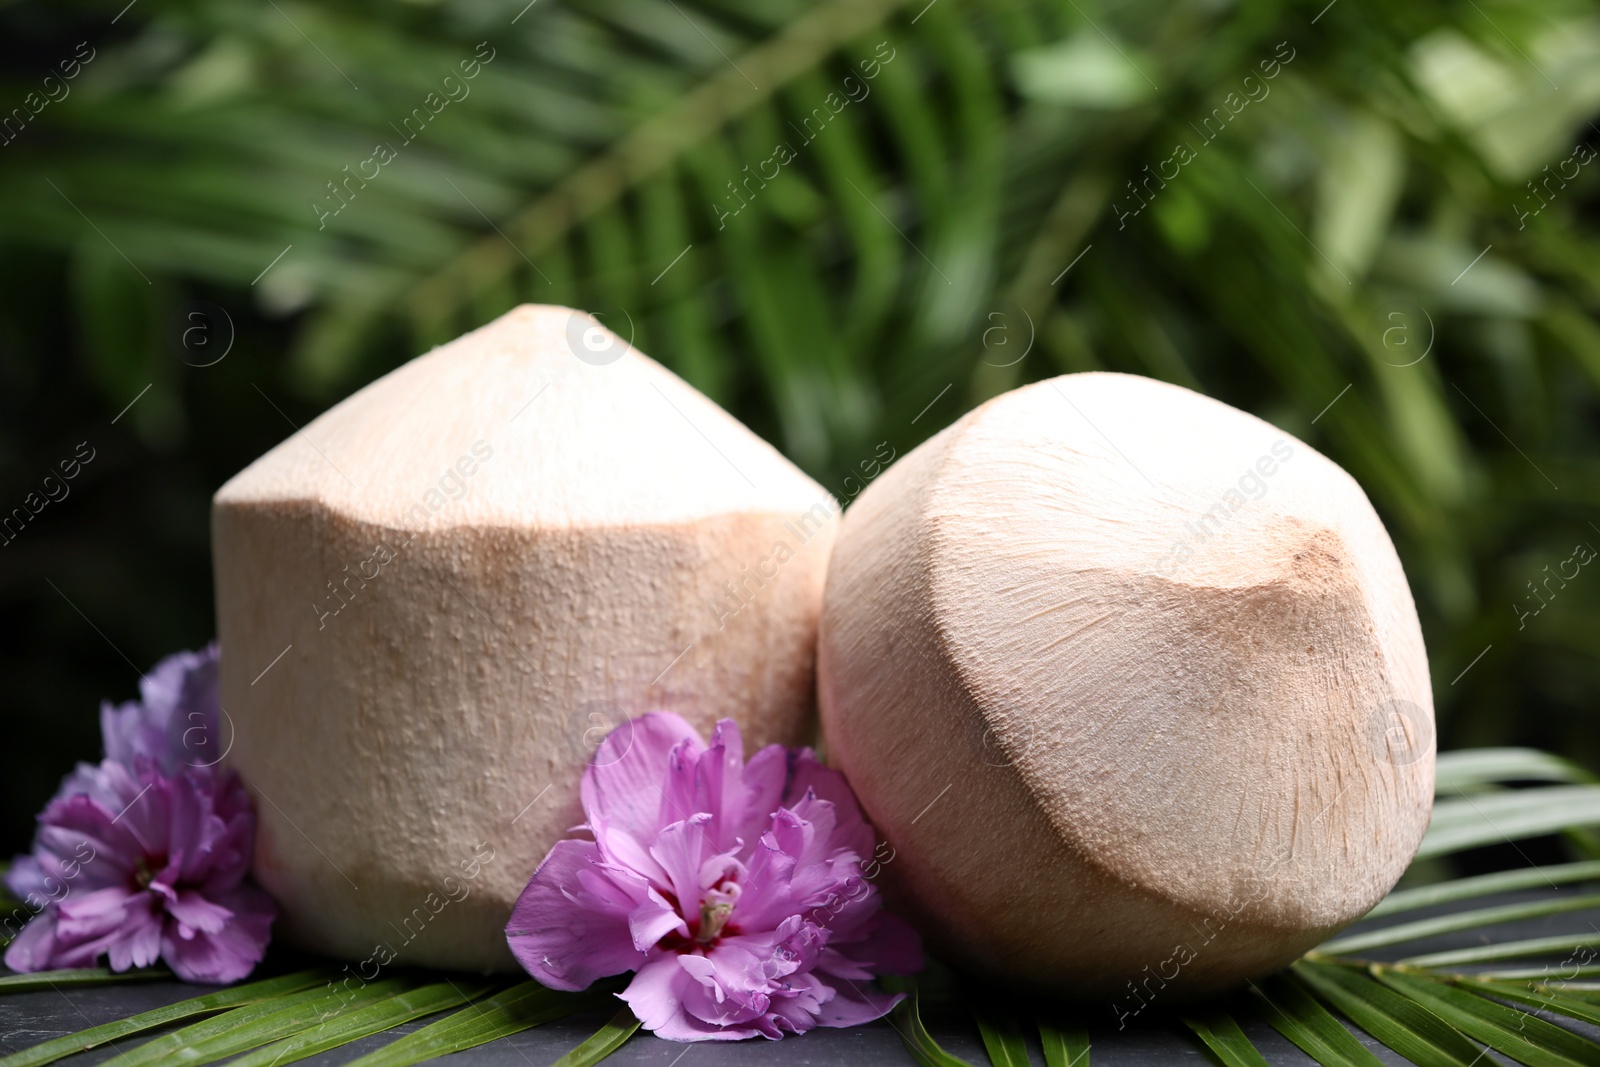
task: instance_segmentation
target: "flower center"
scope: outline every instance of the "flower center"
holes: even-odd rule
[[[711,944],[719,938],[733,910],[733,901],[717,901],[707,899],[701,902],[699,928],[693,940],[702,944]]]
[[[135,861],[134,872],[134,881],[138,890],[143,890],[147,888],[157,875],[167,864],[167,857],[149,857],[142,855]]]

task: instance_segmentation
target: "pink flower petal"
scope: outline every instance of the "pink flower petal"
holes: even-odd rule
[[[615,826],[602,816],[592,816],[590,825],[597,846],[605,862],[634,872],[646,880],[667,888],[669,884],[668,874],[651,855],[646,845],[625,830]],[[645,841],[654,840],[653,832]]]
[[[873,1021],[886,1015],[904,998],[904,994],[889,994],[879,993],[849,981],[842,981],[834,987],[835,996],[819,1007],[816,1019],[818,1025],[837,1028],[854,1026]]]
[[[709,814],[701,813],[688,820],[676,822],[662,829],[649,853],[667,874],[669,884],[666,888],[674,893],[679,902],[692,901],[698,906],[702,891],[710,886],[702,881],[702,870],[710,843],[707,834],[711,818]],[[693,918],[698,918],[698,907],[696,906]]]
[[[142,895],[131,893],[124,887],[111,887],[95,891],[69,896],[56,906],[59,934],[63,939],[77,940],[97,936],[116,927],[128,915],[130,902],[135,904],[134,913],[148,913],[150,909],[148,898],[137,900]]]
[[[684,1009],[684,997],[693,997],[697,1002],[703,998],[703,991],[694,978],[681,967],[678,955],[662,953],[653,957],[641,967],[619,998],[626,1002],[644,1027],[663,1039],[681,1042],[712,1040],[738,1040],[759,1035],[757,1028],[724,1028],[704,1022]]]
[[[132,768],[111,760],[70,775],[63,789],[83,787],[83,792],[61,793],[48,805],[22,880],[63,889],[30,924],[19,950],[7,956],[12,965],[29,969],[92,966],[104,956],[113,970],[147,966],[161,957],[188,981],[228,982],[247,975],[264,954],[276,908],[263,892],[244,883],[254,831],[254,816],[236,774],[187,768],[167,777],[153,760],[139,754]],[[219,805],[229,810],[228,822],[216,817]]]
[[[747,845],[755,841],[768,827],[772,813],[780,806],[788,774],[788,752],[783,746],[774,744],[762,748],[745,765],[741,777],[742,811],[726,813],[725,829],[732,837],[740,839]]]
[[[881,897],[862,871],[876,840],[841,775],[819,764],[811,753],[769,746],[745,764],[739,730],[730,720],[719,723],[708,747],[676,716],[651,713],[609,736],[585,775],[582,800],[593,840],[559,842],[528,884],[507,929],[508,943],[531,975],[556,988],[580,988],[602,975],[637,969],[622,997],[656,1036],[678,1041],[731,1040],[759,1036],[774,1039],[821,1025],[846,1026],[883,1016],[899,999],[869,988],[879,973],[915,971],[921,964],[921,947],[908,925],[881,911]]]
[[[664,937],[672,932],[688,938],[690,932],[683,918],[658,892],[651,890],[647,901],[638,905],[628,918],[629,929],[634,948],[641,953],[646,952]]]
[[[179,922],[203,933],[214,934],[220,932],[234,915],[229,909],[206,899],[198,892],[191,890],[181,890],[176,893],[176,899],[166,904],[166,912]]]
[[[143,909],[136,917],[131,915],[121,932],[121,936],[108,947],[108,961],[111,969],[119,973],[132,968],[150,966],[160,957],[162,925],[160,918],[153,910]]]
[[[4,957],[5,966],[17,972],[31,972],[49,969],[53,966],[57,951],[55,933],[56,917],[53,912],[48,911],[36,915],[25,924],[6,950]]]
[[[613,901],[603,900],[582,890],[575,875],[598,861],[600,852],[592,842],[569,840],[558,841],[517,900],[507,927],[508,944],[516,958],[528,973],[543,984],[555,989],[582,990],[599,978],[624,972],[640,965],[645,955],[634,947],[625,912],[616,908]],[[564,889],[579,889],[570,900]]]
[[[592,819],[597,816],[641,842],[652,840],[655,834],[664,767],[669,753],[678,742],[691,739],[698,748],[702,747],[693,728],[681,718],[669,713],[652,713],[623,723],[606,737],[585,770],[580,787],[584,810]]]
[[[850,850],[863,859],[872,854],[875,840],[872,828],[865,821],[849,784],[841,773],[820,763],[810,749],[802,749],[794,761],[794,766],[785,794],[786,805],[793,806],[809,791],[833,805],[836,818],[833,839],[836,845]]]
[[[736,847],[732,828],[725,825],[725,820],[734,821],[742,813],[744,794],[742,774],[744,768],[742,736],[736,723],[730,719],[722,719],[714,727],[710,744],[700,756],[696,770],[696,811],[709,813],[711,818],[708,830],[714,850],[722,851]]]

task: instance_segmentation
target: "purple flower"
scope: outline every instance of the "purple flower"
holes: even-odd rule
[[[42,813],[32,855],[19,858],[6,877],[7,885],[35,914],[5,952],[5,965],[18,971],[91,966],[104,955],[116,972],[164,960],[179,977],[191,982],[226,983],[245,977],[263,956],[276,908],[268,895],[247,883],[255,821],[250,799],[235,773],[193,769],[169,778],[151,760],[139,756],[136,769],[109,759],[96,768],[81,765],[75,777],[92,778],[89,789],[56,797]]]
[[[109,702],[102,703],[101,722],[105,757],[132,768],[139,756],[154,760],[165,775],[171,776],[184,767],[214,766],[223,756],[218,735],[218,648],[215,642],[200,651],[177,653],[159,662],[140,682],[141,699],[114,706]]]
[[[235,773],[218,770],[217,645],[193,653],[180,653],[160,661],[140,683],[141,701],[101,706],[104,761],[97,765],[81,763],[65,779],[40,817],[32,854],[16,859],[5,882],[34,915],[17,934],[11,918],[4,921],[5,933],[17,935],[4,956],[7,967],[20,971],[89,966],[105,955],[116,972],[164,960],[180,977],[193,982],[226,983],[246,976],[263,955],[276,909],[268,895],[247,882],[256,821],[250,799]]]
[[[582,801],[593,840],[567,839],[555,844],[516,903],[507,931],[508,944],[527,972],[552,989],[581,990],[600,977],[636,971],[622,998],[656,1036],[678,1041],[730,1040],[855,1025],[884,1016],[899,999],[867,988],[877,973],[911,973],[921,968],[921,946],[908,924],[881,909],[877,891],[862,875],[862,864],[873,852],[874,837],[842,775],[820,764],[809,749],[763,748],[746,765],[738,726],[728,719],[717,724],[709,746],[676,714],[653,713],[624,724],[606,738],[582,777]]]

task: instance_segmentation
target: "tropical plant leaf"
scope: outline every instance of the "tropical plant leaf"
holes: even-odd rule
[[[890,1014],[895,1028],[908,1052],[921,1067],[974,1067],[970,1063],[945,1051],[931,1036],[925,1028],[920,1016],[918,987],[914,980],[905,980],[897,984],[904,988],[906,995]]]
[[[1435,788],[1437,794],[1444,795],[1487,784],[1524,781],[1528,782],[1593,783],[1597,781],[1596,776],[1581,766],[1551,753],[1525,748],[1473,748],[1440,753],[1436,763]]]
[[[39,1067],[69,1055],[179,1021],[247,1005],[268,1002],[330,981],[338,973],[330,968],[303,971],[220,990],[44,1042],[0,1059],[0,1067]]]
[[[577,1047],[557,1060],[551,1067],[589,1067],[600,1062],[623,1045],[637,1032],[641,1025],[630,1007],[625,1005],[597,1032]]]
[[[392,978],[374,982],[352,991],[331,991],[327,988],[310,989],[231,1009],[221,1015],[180,1028],[119,1054],[118,1067],[155,1067],[180,1060],[187,1065],[207,1064],[313,1028],[332,1018],[354,1012],[418,984],[414,978]]]
[[[106,968],[85,968],[45,971],[0,976],[0,994],[45,991],[55,989],[103,985],[156,980],[172,980],[173,974],[163,966],[116,972]]]
[[[1476,972],[1477,977],[1488,980],[1527,981],[1549,985],[1577,994],[1600,986],[1578,980],[1583,978],[1600,977],[1600,964],[1575,965],[1562,963],[1558,972],[1552,970],[1553,965],[1547,964],[1535,967],[1513,968],[1496,968],[1486,971]]]
[[[1472,847],[1562,831],[1569,828],[1600,824],[1600,786],[1573,785],[1512,791],[1488,795],[1466,796],[1436,801],[1432,822],[1417,853],[1418,858],[1429,858]]]
[[[1560,935],[1543,938],[1504,942],[1406,957],[1399,961],[1414,968],[1434,969],[1488,962],[1529,959],[1549,954],[1568,953],[1572,950],[1600,945],[1600,934],[1592,930],[1584,933]]]
[[[1218,1011],[1200,1015],[1185,1015],[1182,1021],[1226,1067],[1272,1067],[1249,1040],[1233,1017],[1225,1012]]]
[[[1419,1067],[1472,1067],[1481,1061],[1482,1049],[1414,1000],[1374,980],[1361,971],[1349,967],[1301,961],[1293,969],[1312,991],[1334,1006],[1358,1026]]]
[[[1014,1016],[996,1013],[992,1007],[973,1011],[986,1051],[993,1067],[1029,1067],[1030,1061],[1020,1022]]]
[[[1600,879],[1600,861],[1584,861],[1511,870],[1453,880],[1392,892],[1365,917],[1372,918],[1494,894],[1527,889],[1538,889]]]
[[[530,980],[518,984],[491,997],[426,1026],[352,1062],[351,1067],[406,1067],[438,1056],[471,1048],[514,1034],[601,1003],[601,994],[595,992],[571,993],[548,989]]]
[[[1600,1006],[1590,1003],[1584,999],[1532,984],[1506,981],[1485,981],[1457,976],[1453,981],[1458,986],[1501,999],[1512,1000],[1549,1010],[1600,1027]]]
[[[386,999],[357,1010],[342,1012],[336,1017],[230,1061],[230,1067],[275,1067],[297,1061],[423,1017],[463,1005],[490,992],[499,983],[481,980],[450,980],[401,991]]]
[[[1528,1013],[1417,973],[1379,966],[1371,971],[1377,979],[1420,1004],[1463,1033],[1530,1067],[1590,1067],[1600,1061],[1600,1045]]]
[[[1089,1067],[1090,1044],[1087,1031],[1080,1028],[1061,1028],[1041,1020],[1038,1027],[1047,1067]]]
[[[1382,1067],[1382,1062],[1357,1039],[1292,977],[1284,976],[1261,984],[1251,983],[1250,988],[1265,1005],[1261,1013],[1266,1021],[1324,1067]]]
[[[1465,911],[1397,924],[1380,929],[1333,939],[1317,948],[1324,955],[1340,955],[1409,942],[1453,932],[1600,907],[1600,894],[1529,901]]]

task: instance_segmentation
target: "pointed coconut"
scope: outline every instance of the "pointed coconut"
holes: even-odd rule
[[[227,483],[214,498],[213,534],[224,706],[237,734],[229,758],[259,799],[255,874],[283,906],[278,935],[300,946],[352,960],[476,969],[513,967],[502,931],[514,901],[551,844],[582,820],[576,787],[583,766],[610,727],[651,709],[673,709],[705,732],[722,716],[738,720],[751,745],[802,740],[813,708],[815,628],[837,506],[819,486],[712,402],[579,311],[528,305],[379,379],[319,417]]]
[[[881,877],[939,951],[982,972],[1077,996],[1113,998],[1118,1015],[1220,989],[1280,967],[1377,904],[1410,862],[1429,820],[1433,779],[1432,710],[1427,662],[1411,595],[1390,540],[1359,486],[1335,464],[1267,423],[1190,391],[1135,376],[1084,373],[1035,384],[992,400],[914,451],[871,486],[847,513],[830,565],[820,637],[819,696],[829,755],[845,772],[893,853]]]

